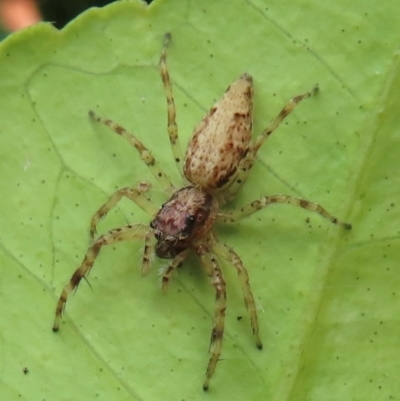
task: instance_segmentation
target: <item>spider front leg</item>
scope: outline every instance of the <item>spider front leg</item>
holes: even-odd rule
[[[250,317],[253,334],[257,348],[262,349],[262,344],[261,340],[259,336],[259,328],[258,321],[257,312],[252,291],[250,285],[248,272],[244,266],[242,261],[235,251],[230,247],[225,244],[219,242],[215,242],[212,248],[216,255],[221,257],[226,260],[236,268],[242,289],[244,296],[244,302]]]
[[[153,175],[168,194],[172,194],[175,190],[175,188],[168,177],[161,168],[149,150],[144,146],[142,142],[137,139],[132,133],[128,132],[125,128],[111,120],[98,116],[94,111],[90,110],[88,114],[89,114],[90,118],[107,126],[117,134],[121,136],[127,140],[130,144],[136,148],[139,153],[141,158],[145,163]]]
[[[150,269],[151,268],[151,264],[154,259],[154,250],[152,246],[152,240],[154,236],[154,234],[153,230],[148,230],[148,231],[144,238],[144,244],[142,260],[142,265],[141,272],[142,276],[146,275]]]
[[[93,216],[90,225],[90,237],[92,241],[96,233],[97,226],[101,219],[105,217],[110,210],[115,207],[120,200],[124,197],[126,197],[132,201],[140,207],[140,208],[151,216],[155,215],[159,209],[159,207],[143,194],[150,189],[151,185],[147,183],[142,182],[133,188],[126,187],[118,190],[113,194],[109,198],[106,203],[102,205],[99,209]]]
[[[179,139],[178,133],[178,129],[176,121],[176,109],[172,91],[172,85],[170,79],[166,58],[167,58],[167,49],[171,40],[171,34],[167,33],[164,38],[164,44],[161,55],[159,65],[160,63],[160,70],[165,94],[167,101],[168,129],[168,132],[171,146],[176,165],[180,174],[181,174],[183,178],[183,154]]]
[[[221,353],[224,330],[224,325],[226,306],[226,286],[222,271],[214,255],[207,249],[205,245],[200,245],[196,250],[206,271],[211,278],[211,282],[215,289],[216,293],[215,307],[213,325],[210,343],[210,350],[211,356],[207,367],[206,376],[203,386],[203,390],[208,391],[210,380],[214,372]]]
[[[68,284],[64,288],[61,294],[56,307],[55,318],[53,326],[53,331],[58,331],[61,317],[66,305],[67,300],[70,293],[77,288],[82,278],[86,278],[96,259],[101,249],[105,245],[109,245],[117,242],[126,241],[130,241],[138,239],[142,239],[149,235],[150,227],[140,224],[124,226],[126,227],[111,230],[107,233],[99,237],[89,248],[82,263],[73,274]],[[143,257],[143,262],[150,259],[149,255],[146,255],[146,247]]]
[[[253,214],[254,213],[272,204],[288,204],[300,207],[319,214],[333,223],[333,224],[340,225],[347,229],[351,229],[352,228],[351,224],[339,221],[336,217],[327,212],[323,207],[316,203],[308,201],[309,200],[300,199],[285,195],[274,195],[264,197],[240,208],[238,210],[230,212],[218,212],[217,217],[217,221],[221,221],[226,223],[230,223],[238,221]]]
[[[161,284],[162,290],[165,291],[167,290],[169,282],[173,275],[175,271],[181,264],[185,259],[186,258],[189,251],[189,247],[188,249],[178,254],[166,268],[162,273]]]

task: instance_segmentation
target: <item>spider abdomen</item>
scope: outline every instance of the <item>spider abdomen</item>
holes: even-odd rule
[[[230,186],[238,174],[238,167],[247,154],[250,145],[252,129],[252,77],[244,73],[240,78],[229,86],[224,95],[210,110],[196,128],[190,141],[186,152],[184,164],[184,175],[191,183],[215,192],[220,191]]]

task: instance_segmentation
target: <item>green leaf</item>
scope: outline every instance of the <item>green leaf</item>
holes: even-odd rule
[[[207,362],[214,303],[213,290],[196,257],[190,257],[165,295],[159,290],[158,259],[147,279],[140,276],[141,242],[112,246],[102,252],[89,277],[93,291],[83,282],[75,296],[70,297],[59,334],[51,333],[55,304],[63,286],[81,262],[88,245],[88,227],[91,216],[115,189],[149,180],[153,185],[152,197],[160,203],[166,199],[133,148],[107,128],[91,122],[86,114],[90,108],[132,130],[151,150],[175,184],[181,182],[171,154],[166,129],[166,104],[158,67],[164,32],[173,33],[168,59],[176,105],[181,142],[185,147],[195,125],[230,83],[246,71],[254,77],[256,93],[254,131],[260,133],[288,99],[319,84],[322,92],[298,106],[265,144],[247,182],[232,208],[268,194],[283,193],[316,201],[340,219],[354,224],[350,233],[312,213],[288,206],[273,206],[237,224],[217,227],[220,237],[237,251],[248,269],[257,306],[264,349],[259,352],[254,345],[236,273],[228,264],[223,265],[228,287],[226,330],[222,357],[211,383],[210,396],[233,400],[359,400],[396,399],[400,389],[398,378],[399,299],[399,224],[400,213],[398,175],[400,164],[398,22],[399,6],[394,2],[365,1],[324,3],[306,0],[294,3],[253,1],[159,1],[149,6],[137,1],[120,3],[86,12],[60,32],[43,23],[12,35],[0,44],[0,178],[1,182],[0,279],[0,343],[1,399],[119,400],[178,399],[193,400],[207,397],[201,389]],[[150,218],[126,201],[100,224],[100,232],[132,222],[148,223]]]

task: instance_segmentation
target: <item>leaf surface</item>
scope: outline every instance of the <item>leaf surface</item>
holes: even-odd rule
[[[102,9],[90,9],[60,32],[44,23],[12,35],[0,44],[0,176],[1,186],[0,273],[0,345],[1,399],[120,400],[176,399],[195,400],[205,398],[201,386],[208,358],[207,352],[214,306],[214,293],[196,257],[189,258],[165,295],[160,292],[156,271],[163,263],[157,260],[148,278],[139,276],[142,243],[119,244],[103,250],[89,277],[93,292],[85,282],[70,300],[58,335],[51,332],[55,304],[63,286],[80,263],[88,246],[88,227],[91,216],[114,190],[145,180],[153,183],[152,198],[161,204],[165,197],[132,147],[103,126],[91,122],[86,114],[90,109],[125,126],[144,141],[176,185],[182,182],[173,162],[166,130],[166,105],[158,65],[164,32],[171,32],[173,37],[168,56],[182,146],[186,146],[194,127],[231,82],[246,71],[254,77],[256,93],[254,127],[255,135],[264,129],[288,99],[319,84],[322,92],[300,105],[265,144],[247,182],[232,208],[265,195],[283,193],[316,201],[339,218],[354,224],[350,233],[313,214],[288,206],[273,206],[235,225],[218,227],[219,236],[237,251],[248,269],[257,305],[264,350],[255,349],[235,270],[223,264],[229,290],[224,349],[209,391],[218,398],[234,400],[361,400],[394,399],[399,393],[399,360],[396,356],[399,334],[399,225],[400,212],[398,176],[400,164],[398,24],[399,4],[366,1],[324,3],[304,0],[295,3],[252,1],[157,1],[149,7],[139,1],[121,2]],[[100,232],[132,222],[148,223],[149,217],[128,202],[124,202],[100,224]]]

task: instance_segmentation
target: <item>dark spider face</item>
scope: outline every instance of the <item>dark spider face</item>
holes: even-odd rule
[[[162,207],[150,224],[154,230],[154,234],[157,241],[155,250],[158,257],[166,259],[174,258],[177,255],[192,245],[193,241],[205,235],[210,229],[214,223],[218,206],[217,202],[212,195],[206,193],[193,186],[189,186],[177,190],[171,197]]]

